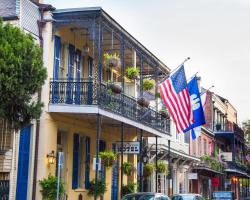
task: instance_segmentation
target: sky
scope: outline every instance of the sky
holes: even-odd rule
[[[44,0],[44,3],[48,3],[59,9],[64,8],[85,7],[100,6],[131,34],[171,69],[175,68],[188,57],[192,58],[185,65],[187,79],[197,72],[201,78],[201,83],[203,87],[208,88],[214,84],[212,91],[220,95],[229,100],[234,107],[238,110],[238,117],[239,123],[250,118],[250,13],[250,0],[69,0]]]

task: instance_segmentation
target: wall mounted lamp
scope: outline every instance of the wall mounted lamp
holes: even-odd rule
[[[52,149],[51,153],[47,154],[48,163],[50,164],[54,164],[56,159],[56,156],[54,151]]]

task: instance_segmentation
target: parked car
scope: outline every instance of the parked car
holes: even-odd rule
[[[212,199],[213,200],[223,200],[221,199],[226,200],[233,200],[235,199],[234,194],[234,192],[230,191],[216,191],[218,192],[213,192]]]
[[[204,198],[199,194],[193,194],[189,193],[191,194],[177,194],[172,196],[171,199],[172,200],[204,200]]]
[[[160,193],[144,192],[140,192],[142,193],[135,193],[126,195],[120,200],[170,200],[168,196]]]

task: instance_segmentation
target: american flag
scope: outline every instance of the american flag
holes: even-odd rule
[[[246,159],[250,165],[250,155],[249,153],[246,157]]]
[[[178,133],[180,133],[187,128],[193,123],[193,114],[191,105],[190,96],[188,91],[186,78],[183,64],[180,68],[167,79],[159,85],[159,88],[162,99],[169,111],[171,116],[173,119],[175,123],[177,130]]]

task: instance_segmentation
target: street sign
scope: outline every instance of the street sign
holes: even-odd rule
[[[226,161],[232,161],[232,152],[222,152],[224,153],[220,153],[219,156],[224,159],[221,159],[225,162]]]
[[[136,142],[132,141],[133,142],[123,142],[123,152],[125,154],[139,154],[140,152],[140,142]],[[120,153],[122,152],[122,144],[121,142],[117,142],[116,145],[116,150],[119,154]]]
[[[198,178],[198,174],[196,173],[188,173],[188,179],[191,180],[197,180]]]
[[[94,156],[93,161],[93,169],[95,172],[96,168],[96,159]],[[98,169],[99,172],[101,169],[101,158],[99,158]]]

